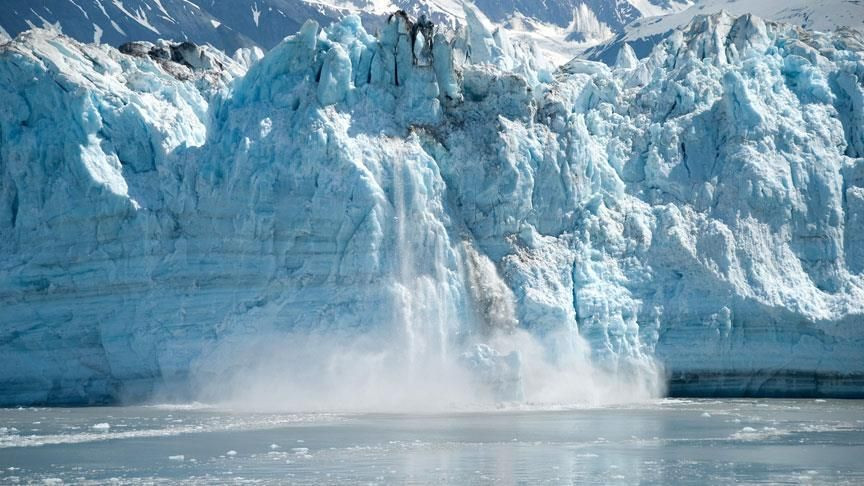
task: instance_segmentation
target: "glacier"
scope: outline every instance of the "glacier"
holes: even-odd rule
[[[557,70],[467,5],[467,25],[453,32],[392,14],[378,35],[369,34],[355,15],[323,28],[311,20],[265,55],[247,49],[232,58],[212,48],[163,42],[128,45],[123,52],[105,45],[82,44],[52,30],[32,29],[0,45],[0,404],[85,404],[136,401],[184,390],[207,396],[264,396],[276,389],[281,404],[308,390],[320,404],[455,401],[454,389],[476,392],[495,402],[597,401],[608,395],[672,394],[861,396],[864,383],[864,50],[861,34],[847,29],[824,33],[727,13],[701,16],[664,39],[642,60],[623,48],[614,66],[577,59]]]

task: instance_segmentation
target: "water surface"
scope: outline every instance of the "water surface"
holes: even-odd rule
[[[634,405],[549,411],[519,410],[442,414],[405,414],[241,413],[206,407],[39,408],[0,409],[0,484],[27,483],[118,483],[261,484],[550,484],[571,483],[618,484],[701,484],[718,482],[864,484],[864,401],[824,400],[686,400],[668,399]]]

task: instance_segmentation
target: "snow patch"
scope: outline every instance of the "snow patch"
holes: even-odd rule
[[[93,36],[93,43],[95,44],[99,44],[101,43],[101,39],[103,32],[102,28],[98,25],[94,23],[92,23],[94,31]]]
[[[251,12],[253,20],[254,23],[256,27],[259,27],[260,16],[261,12],[258,8],[257,3],[253,3],[251,8]]]

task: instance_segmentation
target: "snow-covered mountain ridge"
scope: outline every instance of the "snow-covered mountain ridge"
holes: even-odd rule
[[[250,66],[206,50],[189,54],[213,60],[196,67],[147,55],[129,56],[107,46],[84,45],[50,31],[34,30],[0,47],[0,403],[89,403],[145,396],[168,385],[214,390],[261,370],[284,381],[366,384],[377,375],[399,384],[449,373],[485,384],[493,400],[587,400],[610,379],[651,391],[658,368],[676,393],[860,395],[864,364],[864,129],[864,48],[857,32],[820,33],[746,16],[704,16],[662,41],[643,62],[625,48],[614,67],[580,60],[555,73],[467,8],[467,30],[452,38],[443,32],[432,35],[397,14],[375,38],[352,16],[322,30],[311,22]],[[352,343],[352,353],[336,352],[323,359],[297,336]],[[432,380],[421,381],[437,396],[454,388],[435,389]],[[360,401],[367,387],[350,393]]]
[[[732,16],[751,14],[767,20],[801,26],[807,29],[826,32],[841,28],[851,28],[864,32],[864,4],[859,0],[764,0],[756,2],[720,0],[697,0],[691,7],[675,12],[667,13],[636,20],[617,30],[615,36],[587,49],[579,57],[613,63],[619,50],[625,43],[635,50],[638,57],[644,57],[649,53],[655,44],[667,36],[674,30],[686,27],[696,16],[716,14],[723,11]]]
[[[324,25],[350,15],[359,15],[370,32],[382,26],[387,15],[401,8],[416,18],[422,15],[439,24],[453,26],[465,23],[461,0],[239,0],[212,2],[196,0],[5,0],[0,13],[0,37],[4,31],[13,36],[29,28],[49,25],[82,42],[102,42],[117,46],[132,41],[156,41],[160,39],[210,44],[229,53],[241,47],[259,47],[267,51],[286,36],[296,32],[305,20],[312,19]],[[570,59],[578,51],[620,32],[624,25],[637,18],[675,12],[689,5],[685,0],[549,0],[542,2],[519,0],[476,0],[477,7],[513,37],[536,42],[543,52],[560,63]]]

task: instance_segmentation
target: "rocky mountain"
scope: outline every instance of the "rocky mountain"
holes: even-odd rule
[[[812,30],[823,31],[830,31],[840,28],[864,30],[864,3],[858,0],[766,0],[755,2],[719,0],[698,0],[690,7],[681,11],[637,20],[625,26],[614,36],[580,53],[578,56],[613,64],[619,51],[624,44],[628,44],[640,58],[647,56],[655,45],[675,30],[683,28],[692,22],[695,17],[714,14],[724,11],[733,16],[752,14],[764,19],[796,25]]]
[[[286,36],[295,33],[308,18],[325,25],[349,15],[359,15],[369,31],[383,27],[388,15],[400,9],[415,17],[425,15],[434,22],[454,27],[465,20],[460,0],[234,0],[230,2],[207,0],[6,0],[0,12],[0,30],[13,36],[32,27],[54,26],[65,34],[82,42],[103,42],[115,46],[131,41],[156,41],[160,39],[209,44],[230,54],[242,47],[272,48]],[[518,38],[530,39],[539,44],[545,53],[559,63],[568,60],[580,49],[609,38],[629,22],[638,18],[674,12],[688,6],[688,0],[550,0],[542,2],[519,0],[478,0],[476,5],[494,23]]]

